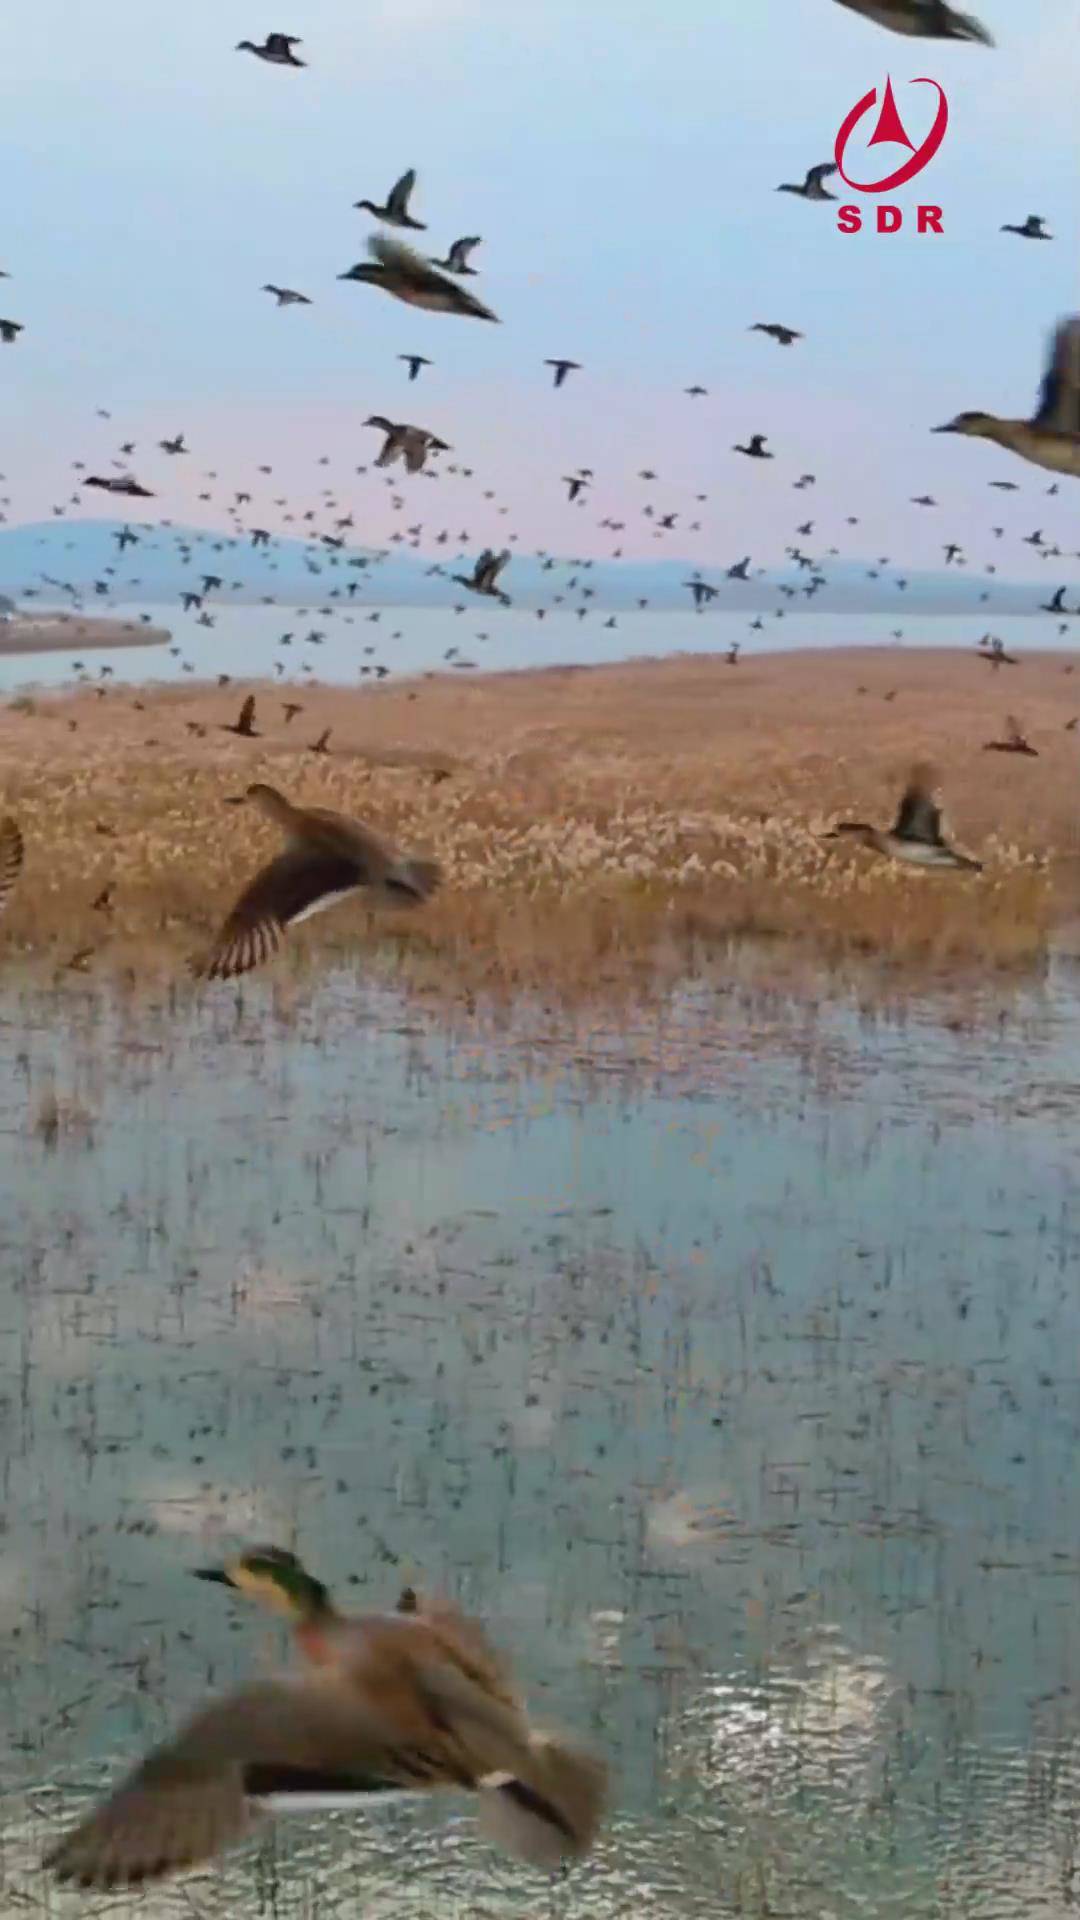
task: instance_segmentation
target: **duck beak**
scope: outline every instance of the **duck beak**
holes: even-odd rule
[[[218,1568],[192,1570],[193,1576],[205,1581],[231,1586],[233,1582],[230,1576],[225,1570]]]
[[[946,433],[958,431],[955,422],[949,422],[930,430],[934,433]]]

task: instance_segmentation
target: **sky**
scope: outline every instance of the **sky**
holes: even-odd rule
[[[372,544],[393,526],[383,476],[353,476],[379,449],[369,413],[416,421],[446,439],[475,480],[409,481],[405,517],[490,539],[567,553],[689,559],[706,568],[750,552],[770,564],[806,517],[843,550],[933,566],[947,538],[982,556],[994,523],[1007,526],[996,558],[1011,578],[1047,573],[1019,536],[1036,528],[1072,547],[1068,490],[1046,499],[1050,478],[982,442],[930,437],[930,428],[966,407],[1027,414],[1036,396],[1049,329],[1079,303],[1080,154],[1074,109],[1080,20],[1072,0],[969,0],[999,40],[997,50],[908,39],[881,30],[831,0],[598,0],[511,7],[494,0],[274,0],[195,0],[167,9],[136,0],[9,0],[0,88],[0,152],[11,217],[1,251],[0,312],[26,326],[16,346],[0,349],[8,520],[38,519],[72,498],[74,459],[105,470],[123,438],[137,442],[132,467],[158,495],[150,510],[194,524],[220,525],[233,487],[257,490],[261,524],[279,526],[271,497],[309,506],[329,480]],[[828,157],[848,108],[889,75],[916,140],[928,122],[924,73],[945,86],[952,112],[946,143],[926,174],[891,197],[907,211],[924,198],[943,207],[944,235],[839,234],[834,209],[774,191]],[[383,195],[409,165],[420,174],[413,207],[436,254],[460,234],[481,233],[474,288],[500,315],[500,327],[417,311],[335,276],[364,255],[372,220],[351,203]],[[304,71],[277,70],[235,49],[273,29],[301,35]],[[1046,217],[1055,244],[1025,243],[999,230],[1035,210]],[[783,321],[807,336],[789,351],[748,330],[754,320]],[[751,432],[766,432],[776,460],[753,464],[730,451]],[[280,310],[260,288],[268,280],[306,291],[313,306]],[[570,507],[561,478],[582,465],[595,471],[583,508]],[[557,393],[542,362],[557,354],[583,363]],[[395,355],[414,350],[435,361],[412,386]],[[168,461],[155,442],[183,429],[192,455]],[[662,539],[642,506],[679,515]],[[70,515],[101,513],[103,497],[84,493]],[[1022,495],[988,492],[991,477],[1017,479]],[[818,475],[813,493],[790,491],[805,471]],[[923,490],[941,503],[933,512],[909,504]]]

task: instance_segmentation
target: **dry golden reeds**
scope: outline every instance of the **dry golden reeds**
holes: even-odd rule
[[[315,762],[280,718],[280,688],[256,686],[261,739],[238,741],[213,726],[236,709],[236,688],[114,689],[101,701],[84,691],[0,711],[0,745],[8,771],[2,806],[19,819],[26,843],[26,870],[0,932],[7,963],[94,948],[91,970],[179,968],[212,931],[241,883],[269,854],[273,837],[257,816],[221,803],[252,780],[272,780],[299,803],[324,804],[354,815],[445,864],[444,891],[420,914],[372,917],[361,904],[333,910],[292,935],[277,968],[297,969],[316,953],[473,986],[599,988],[658,975],[673,979],[705,950],[736,936],[805,941],[835,956],[870,952],[889,960],[1006,966],[1033,960],[1044,950],[1057,913],[1071,908],[1077,854],[1075,738],[1064,731],[1070,688],[1059,655],[1024,661],[1023,698],[1009,686],[1040,755],[1002,773],[980,751],[1003,696],[971,655],[888,652],[774,656],[730,672],[703,658],[382,687],[376,690],[302,689],[308,734],[333,721],[336,752]],[[913,873],[819,837],[836,815],[889,820],[908,765],[918,756],[943,767],[946,816],[957,843],[986,861],[982,877]]]

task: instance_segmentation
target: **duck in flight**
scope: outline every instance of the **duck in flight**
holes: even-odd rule
[[[505,607],[511,604],[509,597],[497,586],[499,576],[512,557],[509,549],[503,550],[497,557],[491,549],[485,549],[475,563],[472,576],[451,575],[452,581],[477,594],[498,598]]]
[[[830,840],[845,838],[853,839],[882,855],[910,865],[932,868],[981,871],[981,864],[950,847],[941,834],[941,810],[933,800],[927,769],[915,769],[902,797],[892,829],[884,830],[863,822],[838,822],[824,837]]]
[[[900,34],[938,39],[976,42],[988,46],[994,46],[993,38],[977,19],[955,9],[944,0],[838,0],[844,5],[875,23]]]
[[[261,289],[276,296],[276,304],[280,307],[296,304],[313,304],[309,298],[296,290],[280,287],[273,284],[267,284]]]
[[[393,423],[383,416],[370,416],[365,423],[366,426],[379,428],[385,435],[384,444],[375,462],[378,468],[391,467],[400,457],[409,473],[422,471],[428,452],[435,450],[448,450],[449,445],[427,430],[405,423]]]
[[[24,329],[24,323],[19,323],[6,319],[0,319],[0,341],[4,344],[14,344]]]
[[[476,276],[477,270],[468,264],[468,256],[481,242],[481,236],[466,236],[453,241],[444,260],[432,260],[431,264],[447,272],[462,276]]]
[[[180,432],[173,438],[163,438],[158,444],[161,450],[173,456],[186,454],[189,450],[186,446],[184,434]]]
[[[399,354],[397,358],[407,364],[409,370],[408,377],[411,382],[416,380],[422,367],[433,364],[428,358],[417,354]]]
[[[6,909],[23,865],[24,857],[24,844],[21,832],[15,820],[9,817],[0,822],[0,914]]]
[[[1005,223],[1000,231],[1011,233],[1027,239],[1052,241],[1053,237],[1046,229],[1044,217],[1036,214],[1029,214],[1022,225]]]
[[[415,169],[409,169],[395,184],[388,195],[385,205],[380,206],[366,198],[354,204],[356,210],[367,210],[386,224],[399,228],[421,231],[427,230],[425,224],[414,219],[409,212],[409,200],[415,186],[417,177]]]
[[[303,43],[299,37],[280,33],[269,33],[262,47],[249,40],[243,40],[237,44],[236,50],[246,50],[262,60],[271,64],[295,67],[303,67],[307,64],[298,58],[292,51],[294,47]]]
[[[545,360],[544,364],[554,369],[553,387],[557,389],[563,385],[570,371],[580,370],[580,364],[567,359],[550,358]]]
[[[132,475],[118,476],[89,476],[81,483],[87,487],[97,488],[114,494],[142,498],[154,497],[152,490],[142,487]]]
[[[832,162],[810,167],[802,184],[783,183],[775,190],[787,192],[812,201],[835,201],[837,197],[826,190],[823,184],[824,180],[838,171],[836,163]]]
[[[984,743],[983,750],[1007,753],[1014,753],[1032,757],[1038,757],[1038,750],[1031,746],[1014,716],[1008,714],[1005,721],[1004,738]]]
[[[362,890],[381,903],[396,906],[414,905],[430,899],[442,876],[435,861],[410,857],[364,824],[325,808],[295,808],[281,792],[265,783],[254,783],[228,804],[250,803],[282,830],[286,839],[286,849],[260,870],[239,897],[225,921],[208,957],[195,970],[208,980],[238,977],[269,959],[277,950],[287,928]]]
[[[260,738],[254,726],[255,708],[255,695],[248,695],[243,702],[236,723],[222,723],[222,729],[234,733],[243,738]]]
[[[1036,411],[1030,420],[1000,417],[979,411],[965,411],[933,432],[956,433],[989,439],[1020,457],[1049,470],[1080,477],[1080,313],[1062,321],[1055,333]]]
[[[380,287],[405,303],[428,310],[497,322],[497,316],[463,288],[439,273],[404,244],[375,233],[367,243],[373,262],[356,264],[338,279],[367,283]]]
[[[749,330],[754,331],[759,331],[770,337],[782,346],[788,347],[796,341],[804,337],[802,333],[778,323],[754,323]]]
[[[424,1794],[447,1788],[475,1793],[484,1837],[516,1858],[551,1870],[587,1853],[596,1835],[606,1799],[606,1767],[578,1744],[532,1726],[503,1661],[480,1626],[448,1602],[427,1603],[407,1587],[392,1611],[349,1617],[337,1611],[326,1588],[290,1553],[269,1546],[252,1550],[223,1567],[200,1570],[199,1577],[226,1585],[290,1620],[302,1665],[285,1675],[255,1680],[205,1706],[146,1758],[51,1851],[45,1864],[62,1880],[89,1889],[133,1888],[211,1859],[249,1836],[261,1814],[331,1805],[356,1808],[374,1796]]]
[[[765,443],[767,436],[756,433],[751,436],[748,445],[735,444],[733,450],[751,458],[762,459],[772,459],[774,456],[770,451],[766,450]]]

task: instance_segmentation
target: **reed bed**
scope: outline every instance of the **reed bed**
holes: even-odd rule
[[[9,703],[0,713],[5,810],[19,818],[27,846],[26,869],[0,931],[4,961],[140,974],[179,971],[202,947],[245,879],[274,850],[274,834],[254,812],[221,804],[253,779],[274,782],[296,800],[351,812],[446,866],[443,893],[423,912],[373,916],[358,903],[318,917],[290,939],[276,966],[287,974],[324,958],[404,971],[461,989],[584,991],[677,976],[735,937],[806,944],[834,959],[863,954],[898,965],[1013,967],[1035,962],[1076,906],[1078,734],[1065,730],[1075,686],[1069,657],[1042,655],[996,674],[969,653],[868,650],[772,656],[731,669],[711,656],[451,680],[442,676],[366,690],[272,685],[86,689]],[[912,873],[820,837],[836,816],[890,821],[905,774],[916,759],[940,767],[947,825],[958,845],[986,862],[981,877]],[[991,755],[982,743],[1002,734],[1005,707],[1017,711],[1039,757]],[[223,730],[247,690],[255,691],[260,739],[245,741]],[[286,728],[283,699],[300,698],[304,711]],[[331,726],[331,752],[316,756],[309,744]]]

